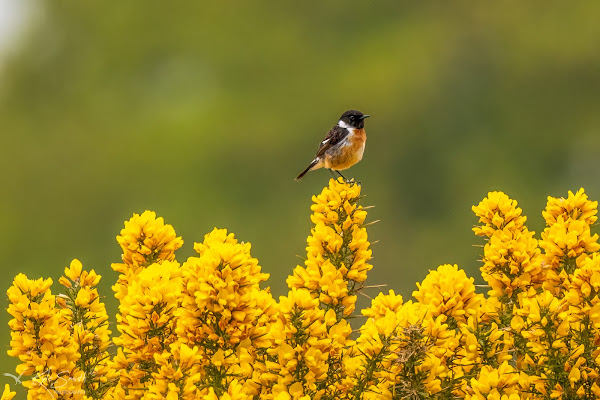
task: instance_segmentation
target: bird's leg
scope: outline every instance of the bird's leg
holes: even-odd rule
[[[349,183],[350,182],[344,175],[343,176],[339,170],[335,170],[335,173],[336,171],[339,175],[339,176],[343,178],[346,183]]]
[[[338,177],[334,174],[334,172],[338,174],[339,176],[343,178],[345,183],[350,184],[348,183],[353,183],[353,181],[352,180],[348,180],[344,175],[343,176],[339,170],[336,170],[328,169],[335,179],[337,180]],[[360,182],[354,182],[355,183],[359,185],[362,183]]]
[[[356,184],[360,186],[361,186],[361,182],[355,181],[352,179],[348,179],[337,170],[334,172],[336,172],[344,179],[345,183],[350,184]]]

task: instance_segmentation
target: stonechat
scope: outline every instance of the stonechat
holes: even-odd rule
[[[364,128],[364,119],[370,117],[357,110],[349,110],[342,114],[338,122],[327,134],[324,140],[322,141],[314,159],[305,170],[298,175],[294,180],[299,180],[309,171],[321,168],[325,168],[337,172],[345,181],[346,179],[339,171],[347,169],[361,160],[364,152],[366,140],[366,134]]]

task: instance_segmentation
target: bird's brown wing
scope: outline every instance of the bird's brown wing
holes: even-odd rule
[[[342,141],[342,140],[348,136],[349,132],[346,128],[343,128],[337,125],[329,131],[325,138],[321,143],[316,155],[316,159],[320,157],[330,148],[336,145]]]

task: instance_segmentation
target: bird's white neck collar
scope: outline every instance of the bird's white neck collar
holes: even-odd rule
[[[346,123],[342,120],[339,120],[338,125],[339,127],[344,128],[350,131],[353,131],[355,128],[350,125]]]

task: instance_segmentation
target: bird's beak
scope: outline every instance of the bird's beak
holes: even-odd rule
[[[364,115],[360,118],[363,119],[365,119],[371,116],[369,115]]]

